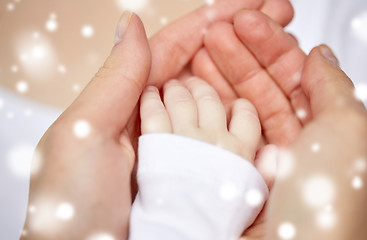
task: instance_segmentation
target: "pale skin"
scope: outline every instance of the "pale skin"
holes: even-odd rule
[[[242,157],[244,161],[247,161],[256,166],[256,162],[261,161],[255,158],[261,138],[261,125],[255,108],[248,100],[241,98],[234,100],[227,111],[215,89],[205,81],[197,77],[192,77],[184,81],[171,80],[164,84],[161,98],[159,90],[153,86],[148,86],[144,91],[141,97],[140,107],[141,129],[141,134],[162,133],[171,133],[206,142],[230,151]],[[272,179],[266,178],[267,182],[270,187]],[[270,151],[265,145],[261,151]]]
[[[78,98],[55,123],[48,131],[40,142],[38,149],[43,154],[43,165],[40,172],[32,177],[29,204],[37,206],[38,199],[49,199],[52,203],[69,202],[75,206],[75,215],[72,220],[65,222],[57,220],[57,228],[52,233],[45,231],[36,231],[31,227],[36,215],[28,214],[25,229],[29,232],[27,239],[50,239],[50,235],[59,239],[83,239],[96,232],[105,232],[114,236],[118,239],[126,239],[127,235],[129,211],[131,203],[130,190],[130,177],[135,161],[135,151],[133,145],[138,135],[138,131],[131,131],[139,125],[131,116],[141,94],[147,83],[160,86],[167,80],[178,76],[182,70],[203,44],[202,37],[197,35],[198,29],[209,27],[210,21],[200,16],[201,10],[177,22],[170,26],[148,42],[143,27],[136,14],[131,17],[123,38],[113,49],[105,65]],[[228,92],[222,92],[223,88],[217,89],[220,97],[227,96],[227,103],[239,96],[250,99],[257,109],[269,142],[287,145],[297,158],[298,164],[304,168],[303,174],[307,174],[316,169],[331,171],[317,164],[326,159],[339,163],[332,172],[337,177],[349,163],[349,157],[354,158],[355,154],[367,158],[367,151],[364,143],[367,136],[366,123],[366,112],[360,103],[353,96],[353,86],[340,68],[322,54],[327,48],[322,46],[313,50],[309,56],[299,54],[299,66],[292,68],[283,64],[264,69],[264,73],[270,79],[277,82],[281,80],[273,71],[280,70],[283,76],[293,76],[300,68],[304,68],[300,84],[312,112],[312,118],[304,122],[297,122],[294,113],[290,110],[293,105],[286,96],[288,91],[279,91],[282,84],[275,85],[267,91],[275,91],[282,100],[271,105],[261,105],[249,97],[241,87],[237,89],[225,72],[221,72],[223,81],[210,82],[216,88],[219,84],[227,86]],[[277,192],[290,188],[295,181],[278,181],[273,188],[274,193],[269,203],[269,216],[267,222],[260,220],[244,234],[248,239],[277,239],[277,226],[287,217],[298,229],[298,239],[306,239],[306,230],[312,232],[313,239],[327,239],[334,234],[343,239],[366,239],[366,232],[359,224],[366,221],[366,216],[362,214],[353,215],[353,220],[332,232],[321,232],[311,223],[310,213],[298,212],[291,209],[304,209],[301,199],[290,198],[290,208],[280,208]],[[262,66],[266,66],[266,59],[281,59],[288,51],[282,51],[288,47],[299,52],[293,38],[276,52],[267,51],[265,43],[259,46],[241,36],[240,30],[252,27],[240,21],[244,11],[234,17],[234,27],[240,39],[241,46],[247,46]],[[273,7],[280,6],[288,1],[270,0],[263,5],[259,4],[252,7],[259,8],[276,21],[274,22],[257,12],[260,20],[271,26],[270,33],[278,33],[280,37],[288,35],[279,27],[284,25],[291,19],[292,10],[283,12]],[[335,206],[340,206],[340,219],[351,219],[349,214],[359,211],[367,197],[365,192],[352,192],[348,184],[340,184],[338,191],[346,194],[339,198]],[[249,7],[250,1],[233,1],[233,8],[216,5],[218,10],[223,12],[220,18],[212,20],[227,20],[231,22],[233,14],[240,8]],[[76,139],[72,131],[74,123],[80,119],[87,119],[92,127],[91,135],[84,139]],[[321,135],[320,140],[326,155],[312,155],[313,164],[309,164],[309,147],[308,142]],[[220,69],[219,57],[215,61],[214,52],[206,38],[205,46],[212,63]],[[354,145],[343,149],[343,154],[337,153],[333,149],[341,149],[339,139],[348,139]],[[291,132],[285,129],[281,132],[276,130],[278,126],[284,126],[284,119],[290,119],[289,129],[297,130],[289,136],[283,132]],[[188,34],[194,38],[189,44],[178,42]],[[203,62],[199,61],[191,66],[194,74]],[[255,90],[258,85],[253,85],[253,92],[259,92],[258,98],[262,98],[264,92]],[[334,105],[341,96],[345,100],[343,105]],[[272,113],[275,107],[285,111],[277,111],[265,118],[267,111]],[[191,24],[193,30],[180,28],[181,24],[186,26]],[[204,79],[220,79],[214,75]],[[302,215],[298,218],[290,218],[298,213]],[[166,49],[164,42],[170,43]],[[344,126],[350,126],[347,132]],[[362,180],[366,181],[365,173]],[[264,125],[264,119],[269,123]],[[277,113],[284,117],[277,117]],[[352,194],[359,194],[357,198]]]
[[[177,80],[172,80],[165,84],[163,88],[163,98],[161,99],[158,89],[152,86],[147,87],[142,95],[140,112],[141,120],[141,130],[142,134],[155,133],[172,133],[207,142],[233,152],[247,160],[253,164],[261,135],[261,127],[256,110],[250,102],[244,99],[237,99],[232,106],[228,118],[225,109],[218,94],[207,82],[195,77],[191,77],[183,83]]]

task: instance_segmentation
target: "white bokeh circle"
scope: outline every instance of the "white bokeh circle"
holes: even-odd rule
[[[294,238],[296,235],[296,229],[294,225],[292,223],[288,222],[283,222],[278,228],[278,235],[281,239],[285,240],[289,240],[294,239]]]

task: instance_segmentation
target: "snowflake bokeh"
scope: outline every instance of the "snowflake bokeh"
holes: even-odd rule
[[[355,162],[355,166],[354,166],[356,171],[361,172],[366,172],[367,168],[367,160],[363,158],[358,158]]]
[[[6,114],[6,118],[9,119],[13,119],[15,115],[12,111],[8,111]]]
[[[111,235],[107,233],[96,233],[98,234],[94,234],[88,237],[87,240],[115,240],[115,238]]]
[[[56,218],[60,219],[61,220],[66,221],[72,219],[74,215],[74,207],[69,203],[65,202],[58,205],[55,214]]]
[[[73,130],[74,134],[76,137],[81,139],[86,138],[91,134],[91,126],[89,122],[85,120],[80,120],[76,121],[73,127]]]
[[[165,16],[161,17],[160,21],[162,25],[166,25],[168,22],[168,21],[167,17],[163,17]]]
[[[29,87],[27,82],[23,80],[22,80],[18,82],[16,86],[17,91],[20,93],[25,93],[27,92]]]
[[[34,150],[33,146],[28,144],[20,144],[16,146],[9,150],[8,155],[8,165],[14,175],[19,177],[22,178],[26,178],[29,176],[31,167],[32,157],[33,159]]]
[[[32,214],[36,212],[36,207],[34,205],[30,205],[28,209],[28,212]]]
[[[149,3],[149,0],[133,0],[135,1],[127,0],[116,0],[117,5],[122,9],[126,10],[135,11],[133,12],[138,12],[145,8],[146,8]]]
[[[321,145],[320,144],[316,142],[317,143],[313,143],[311,146],[311,151],[315,153],[319,152],[321,149]]]
[[[296,161],[293,155],[290,151],[282,149],[283,150],[280,150],[278,157],[278,164],[276,177],[280,180],[281,179],[285,179],[289,177],[293,172],[295,169]]]
[[[365,42],[367,42],[367,31],[366,27],[367,23],[367,11],[365,11],[359,14],[360,15],[355,16],[351,22],[351,27],[356,37]]]
[[[335,212],[332,206],[330,205],[328,205],[321,211],[317,213],[316,218],[316,223],[320,229],[325,230],[329,230],[336,226],[335,225],[337,221],[337,217]]]
[[[53,14],[50,14],[49,18],[46,22],[45,24],[45,28],[50,32],[55,32],[58,28],[59,23],[58,25],[56,14],[52,13]]]
[[[297,117],[300,119],[305,119],[306,118],[308,114],[306,110],[302,109],[298,109],[296,112]]]
[[[246,193],[245,197],[247,204],[251,207],[256,207],[260,206],[263,202],[265,198],[263,194],[257,189],[251,189],[247,192]]]
[[[19,69],[17,65],[12,65],[11,67],[11,71],[14,73],[18,72]]]
[[[24,116],[27,117],[31,117],[33,115],[33,111],[30,109],[25,109],[24,112]]]
[[[91,38],[94,34],[94,28],[90,25],[86,25],[82,27],[81,32],[82,36],[86,38]]]
[[[352,181],[352,184],[351,184],[354,189],[358,190],[362,188],[363,186],[363,181],[361,177],[357,176],[355,176]]]
[[[67,69],[64,65],[60,64],[57,69],[58,69],[58,70],[61,74],[65,74],[67,71]]]
[[[294,225],[292,223],[288,222],[283,222],[278,228],[278,235],[280,239],[284,240],[288,240],[295,239],[296,235],[296,229]]]
[[[310,177],[306,179],[303,185],[302,193],[303,199],[308,206],[315,208],[323,207],[328,205],[334,201],[336,194],[336,187],[332,179],[327,176],[321,175],[316,175]]]
[[[355,85],[355,97],[361,101],[363,102],[367,101],[367,84],[362,83]]]
[[[15,9],[15,5],[12,3],[8,3],[7,6],[7,10],[9,11],[13,11]]]

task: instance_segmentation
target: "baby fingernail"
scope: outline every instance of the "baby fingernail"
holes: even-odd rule
[[[339,66],[339,61],[335,55],[332,51],[328,46],[323,44],[322,46],[321,44],[321,51],[324,57],[326,58],[335,64]]]
[[[115,38],[115,44],[119,43],[122,39],[125,33],[128,26],[133,15],[133,12],[129,11],[125,11],[120,18],[117,26]]]
[[[188,84],[194,81],[200,79],[197,77],[190,77],[186,79],[186,83]]]
[[[159,89],[158,91],[157,87],[153,86],[147,86],[145,90],[149,92],[155,92],[159,93]]]
[[[169,83],[179,83],[181,82],[177,79],[172,79],[167,82]]]

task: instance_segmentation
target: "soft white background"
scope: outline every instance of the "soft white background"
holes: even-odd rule
[[[29,183],[29,161],[32,150],[48,127],[62,111],[61,109],[51,109],[21,98],[0,87],[0,240],[7,240],[19,239],[25,216]],[[301,46],[307,53],[314,46],[325,42],[332,47],[339,58],[342,67],[360,89],[367,86],[367,70],[366,66],[367,48],[367,0],[293,0],[296,11],[295,19],[287,29],[298,37]]]

